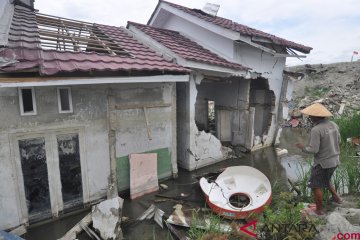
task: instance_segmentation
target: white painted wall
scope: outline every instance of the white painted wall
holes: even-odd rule
[[[141,104],[174,103],[175,83],[149,83],[145,84],[114,84],[71,86],[74,114],[58,114],[56,87],[35,87],[38,114],[34,116],[20,116],[18,92],[16,88],[0,88],[0,167],[0,212],[0,229],[7,229],[28,221],[21,167],[21,162],[19,162],[17,140],[35,136],[45,136],[46,142],[48,169],[50,178],[51,200],[54,215],[62,209],[61,184],[58,166],[56,139],[57,134],[72,132],[79,133],[81,163],[82,167],[83,193],[84,202],[90,202],[105,197],[107,189],[110,170],[107,116],[107,92],[110,87],[117,96],[117,104]],[[117,156],[134,152],[142,152],[158,148],[169,147],[173,153],[176,146],[176,141],[172,139],[175,111],[172,107],[148,109],[148,114],[153,140],[147,140],[147,133],[143,111],[138,109],[124,111],[116,117],[119,129],[118,133]],[[173,161],[176,165],[176,155]]]
[[[200,27],[185,19],[179,17],[175,15],[171,14],[162,27],[163,28],[169,29],[180,32],[185,36],[197,42],[198,44],[203,46],[210,50],[212,50],[216,53],[220,53],[225,56],[229,58],[234,58],[234,46],[233,41],[222,36],[209,31],[207,29]]]

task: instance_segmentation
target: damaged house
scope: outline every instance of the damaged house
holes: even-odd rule
[[[291,97],[290,92],[292,85],[288,78],[282,77],[287,57],[306,57],[295,52],[309,53],[312,48],[298,44],[217,16],[211,11],[206,12],[198,9],[192,9],[165,1],[160,0],[149,21],[147,26],[130,22],[127,27],[140,39],[146,44],[179,64],[192,70],[190,81],[185,83],[177,83],[177,123],[178,165],[190,170],[213,163],[226,157],[226,150],[221,143],[230,143],[249,150],[253,150],[272,145],[281,132],[280,124],[283,118],[288,118],[283,113],[287,113],[287,104]]]
[[[13,1],[5,0],[0,2],[0,111],[0,229],[7,229],[23,224],[57,216],[106,197],[110,187],[114,192],[129,188],[129,154],[148,152],[157,153],[157,171],[159,179],[177,175],[176,136],[176,82],[189,82],[189,70],[163,58],[135,39],[129,29],[95,24],[41,14],[33,10],[33,0]]]

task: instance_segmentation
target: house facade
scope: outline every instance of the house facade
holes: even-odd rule
[[[178,109],[184,109],[187,114],[185,122],[182,126],[187,128],[190,138],[184,134],[185,141],[178,133],[178,157],[179,165],[191,170],[200,165],[216,162],[221,158],[218,153],[213,153],[214,148],[219,149],[218,142],[230,142],[251,151],[264,147],[273,145],[281,132],[280,124],[283,118],[288,118],[282,113],[286,112],[287,104],[291,99],[291,83],[283,75],[287,57],[306,57],[295,52],[309,53],[312,48],[251,28],[221,17],[215,16],[198,9],[192,9],[165,1],[160,0],[147,24],[159,30],[164,29],[178,32],[182,36],[197,44],[230,63],[240,65],[246,70],[241,74],[235,74],[230,71],[219,71],[214,75],[195,70],[200,68],[192,63],[194,56],[185,56],[188,62],[177,61],[180,65],[189,67],[193,70],[192,79],[189,83],[177,84],[178,100]],[[215,106],[215,130],[213,134],[217,140],[207,136],[203,138],[204,134],[203,129],[207,130],[208,107],[209,101]],[[146,33],[177,55],[182,55],[177,52],[179,47],[173,47],[156,35],[157,34]],[[203,142],[213,142],[217,142],[216,148],[212,143],[208,147],[196,146]],[[197,62],[207,62],[207,57],[200,57]],[[186,108],[181,108],[181,102],[185,102]],[[181,88],[186,90],[181,97]],[[131,22],[129,30],[137,31],[131,28]],[[242,79],[240,82],[234,79]],[[158,47],[159,51],[164,50]]]
[[[94,24],[35,13],[31,5],[17,2],[6,1],[1,10],[9,11],[7,25],[1,25],[0,74],[0,171],[0,229],[6,229],[60,215],[76,208],[86,206],[106,197],[112,189],[119,191],[129,188],[129,154],[134,153],[152,152],[157,153],[158,179],[177,176],[176,135],[176,82],[187,82],[189,78],[188,70],[163,58],[134,39],[131,32],[123,28]]]

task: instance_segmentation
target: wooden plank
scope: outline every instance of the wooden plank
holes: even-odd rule
[[[10,233],[18,236],[24,235],[27,231],[26,227],[23,225],[20,226],[10,231]]]
[[[87,226],[92,223],[92,215],[93,214],[89,213],[78,223],[72,228],[61,238],[58,240],[74,240],[76,239],[76,235],[83,231],[82,225],[83,226]]]
[[[150,140],[152,140],[151,131],[150,126],[149,128],[149,123],[147,114],[146,107],[143,107],[144,114],[145,118],[146,128],[147,126],[148,138]]]

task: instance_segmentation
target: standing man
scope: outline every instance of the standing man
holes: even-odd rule
[[[338,127],[335,123],[326,118],[333,116],[321,103],[315,103],[300,111],[306,115],[308,115],[313,124],[309,144],[305,147],[303,143],[297,143],[296,146],[306,153],[314,154],[314,164],[311,171],[309,186],[313,191],[316,208],[315,212],[318,216],[324,214],[323,205],[323,189],[328,188],[332,195],[332,200],[337,203],[341,203],[341,200],[330,180],[336,168],[340,163],[339,159],[340,151],[340,135]]]

